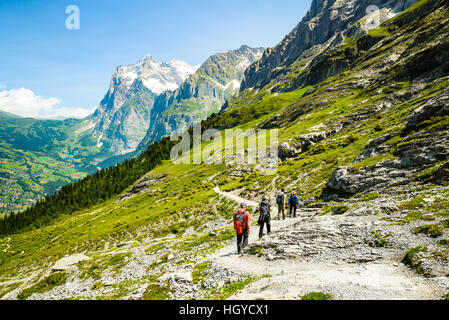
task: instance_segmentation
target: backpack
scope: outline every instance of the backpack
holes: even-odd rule
[[[299,205],[299,201],[297,196],[290,196],[290,205],[294,205],[295,206]]]
[[[243,233],[243,230],[245,226],[245,218],[244,220],[245,211],[238,210],[235,217],[234,222],[234,227],[239,235]]]
[[[285,195],[281,193],[282,194],[278,194],[276,199],[276,203],[279,205],[283,205],[284,203]]]
[[[270,214],[269,205],[267,202],[263,201],[260,206],[260,211],[259,222],[266,222],[268,219]]]

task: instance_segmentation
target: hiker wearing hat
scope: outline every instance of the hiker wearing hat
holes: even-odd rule
[[[258,209],[256,210],[260,212],[259,216],[258,223],[260,227],[259,232],[259,239],[263,237],[263,232],[264,226],[266,223],[268,235],[271,231],[271,215],[272,209],[267,196],[264,196],[262,201]]]
[[[250,231],[250,227],[251,217],[250,213],[246,210],[247,206],[245,203],[241,203],[240,208],[234,215],[233,219],[234,223],[234,227],[236,231],[237,235],[237,246],[238,254],[242,256],[244,247],[248,246],[248,239]]]
[[[289,217],[296,217],[296,211],[299,204],[299,199],[297,196],[295,191],[293,191],[290,196],[288,200],[289,210]],[[293,216],[292,214],[293,212]]]

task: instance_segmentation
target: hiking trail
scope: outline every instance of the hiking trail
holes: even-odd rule
[[[103,259],[119,254],[131,254],[118,273],[108,269],[102,271],[101,280],[105,287],[95,288],[96,278],[77,279],[80,269],[76,263],[80,257],[71,254],[42,268],[33,269],[24,277],[4,278],[0,285],[4,289],[10,287],[12,291],[5,294],[1,299],[16,299],[18,293],[57,270],[67,269],[71,275],[67,283],[46,292],[34,294],[30,299],[57,300],[78,297],[93,299],[112,293],[113,285],[134,282],[122,299],[141,299],[149,286],[147,278],[150,269],[160,276],[156,282],[162,286],[168,281],[172,290],[169,299],[202,299],[205,293],[199,284],[192,283],[192,273],[195,266],[205,261],[212,262],[204,279],[206,293],[210,288],[222,288],[228,281],[243,281],[250,276],[256,280],[229,298],[231,299],[254,300],[266,299],[285,300],[299,299],[309,292],[323,292],[331,294],[335,299],[356,300],[380,299],[384,300],[403,299],[439,299],[449,289],[449,277],[424,278],[400,262],[406,250],[419,244],[421,240],[410,232],[410,226],[392,225],[385,226],[380,219],[382,215],[362,215],[352,212],[339,215],[330,213],[322,215],[322,208],[306,208],[299,206],[296,218],[277,220],[277,208],[272,208],[272,233],[258,240],[257,214],[253,214],[253,223],[249,239],[249,249],[254,254],[247,252],[242,258],[237,254],[236,241],[223,242],[221,248],[203,255],[203,244],[196,247],[191,251],[177,250],[178,246],[184,247],[183,239],[171,234],[161,238],[145,238],[140,242],[122,239],[108,243],[97,251],[86,252],[81,258]],[[395,231],[394,245],[377,249],[368,245],[373,236],[372,230]],[[243,202],[254,208],[258,208],[258,202],[215,188],[216,193],[239,204]],[[230,226],[230,222],[221,219],[208,223],[203,234],[216,233]],[[3,250],[10,250],[9,239],[5,239]],[[100,218],[93,211],[93,218]],[[166,257],[165,263],[160,257]],[[186,231],[187,238],[190,233]]]
[[[7,237],[7,240],[5,244],[6,248],[4,249],[3,250],[4,254],[5,253],[9,252],[9,250],[11,246],[9,242],[11,241],[11,240],[10,236],[8,239]]]
[[[364,232],[371,226],[375,225],[375,218],[364,216],[360,217],[339,215],[318,216],[322,209],[311,209],[298,207],[298,218],[289,218],[281,221],[272,219],[272,233],[258,241],[258,226],[254,226],[255,216],[249,239],[249,246],[257,246],[274,254],[259,256],[247,254],[241,258],[237,255],[235,241],[211,255],[207,260],[211,261],[213,266],[239,274],[244,273],[263,278],[254,282],[235,295],[231,299],[253,300],[258,299],[299,299],[304,295],[311,292],[324,292],[332,294],[336,299],[355,300],[364,300],[379,299],[383,300],[404,299],[440,299],[442,290],[432,280],[424,278],[400,263],[401,257],[393,250],[388,250],[385,255],[364,244],[360,245],[360,231]],[[217,193],[239,203],[244,202],[255,207],[259,205],[255,202],[215,188]],[[277,215],[277,209],[273,208],[272,216]]]

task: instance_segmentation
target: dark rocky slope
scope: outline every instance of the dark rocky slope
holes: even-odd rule
[[[360,19],[365,18],[368,6],[376,6],[380,9],[379,22],[383,22],[394,15],[406,9],[416,2],[416,0],[391,0],[387,1],[381,0],[353,0],[349,1],[327,0],[314,0],[310,9],[304,18],[292,32],[284,38],[282,42],[275,47],[266,50],[261,60],[253,64],[245,73],[245,77],[242,83],[241,90],[245,90],[249,88],[261,88],[274,81],[279,82],[282,77],[287,75],[295,68],[301,67],[302,71],[309,68],[309,64],[316,65],[316,63],[311,62],[317,55],[339,46],[348,38],[357,37],[367,32],[366,24]],[[335,68],[334,73],[342,69]]]

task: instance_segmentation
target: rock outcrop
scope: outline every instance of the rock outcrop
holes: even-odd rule
[[[342,128],[341,126],[334,129],[327,131],[314,132],[296,137],[293,142],[293,138],[290,142],[285,142],[279,146],[278,152],[279,158],[283,161],[294,158],[303,153],[309,150],[311,146],[339,132]]]
[[[352,166],[339,167],[335,170],[327,184],[330,189],[339,191],[349,194],[355,194],[369,190],[379,190],[388,186],[406,184],[418,179],[420,173],[427,169],[435,169],[434,175],[429,177],[433,182],[441,184],[447,181],[448,173],[448,163],[444,162],[449,156],[449,135],[444,128],[444,117],[449,116],[449,88],[443,91],[416,108],[406,119],[405,130],[400,134],[408,136],[402,140],[394,140],[395,135],[389,134],[380,137],[369,142],[364,151],[354,160],[353,166],[367,159],[373,159],[380,156],[379,162],[355,170]]]

